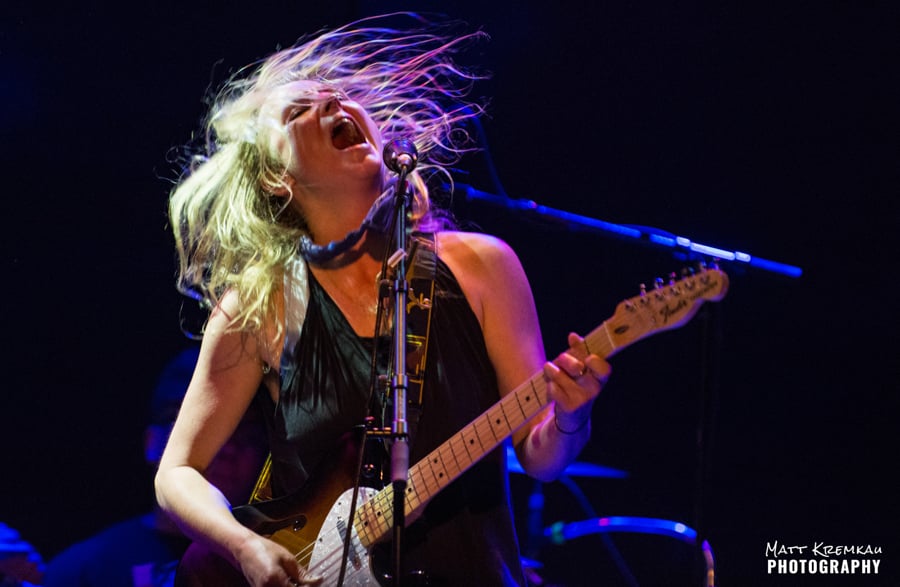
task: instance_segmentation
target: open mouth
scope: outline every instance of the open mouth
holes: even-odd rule
[[[365,138],[357,124],[352,118],[344,117],[337,121],[332,130],[332,140],[334,147],[340,150],[348,148],[365,142]]]

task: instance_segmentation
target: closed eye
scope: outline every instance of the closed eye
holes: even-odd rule
[[[346,93],[339,89],[330,89],[326,91],[320,90],[312,93],[318,94],[316,98],[304,98],[292,103],[286,111],[285,119],[285,123],[290,122],[309,111],[314,102],[324,102],[330,99],[335,99],[340,102],[350,100]]]
[[[305,101],[296,103],[288,110],[286,116],[285,121],[288,122],[292,121],[311,109],[311,102]]]

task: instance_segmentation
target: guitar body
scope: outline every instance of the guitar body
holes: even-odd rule
[[[324,464],[299,491],[285,497],[238,507],[233,510],[234,516],[245,526],[283,546],[295,555],[301,566],[324,578],[322,585],[337,584],[344,547],[343,543],[347,527],[353,493],[354,479],[359,443],[357,434],[348,434]],[[175,587],[246,587],[248,584],[242,573],[227,561],[200,544],[192,543],[180,561],[176,572]],[[354,527],[351,538],[350,556],[345,574],[344,585],[376,587],[380,585],[371,569],[369,555]],[[378,492],[373,488],[363,487],[359,489],[357,508]]]

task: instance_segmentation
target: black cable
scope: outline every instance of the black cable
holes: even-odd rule
[[[639,584],[611,537],[606,532],[600,532],[599,536],[610,555],[615,565],[622,576],[631,587],[638,587]],[[582,490],[568,475],[563,474],[558,480],[573,494],[588,518],[595,518],[599,517]]]

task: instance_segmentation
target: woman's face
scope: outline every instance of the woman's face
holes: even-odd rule
[[[287,179],[295,196],[298,190],[314,190],[341,189],[351,182],[372,182],[375,187],[380,187],[382,174],[382,140],[376,125],[363,108],[336,88],[315,81],[298,81],[283,86],[270,104],[280,109],[270,115],[277,116],[285,131],[283,140],[279,139],[276,148],[286,165]]]

